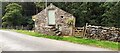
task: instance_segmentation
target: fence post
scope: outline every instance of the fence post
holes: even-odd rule
[[[23,24],[21,29],[23,30]]]
[[[84,28],[83,36],[85,36],[88,23],[86,23],[86,26]]]

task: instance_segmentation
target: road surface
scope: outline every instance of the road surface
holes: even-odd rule
[[[100,48],[89,46],[77,44],[72,43],[64,41],[61,41],[49,39],[45,38],[35,37],[23,34],[22,34],[15,32],[8,31],[2,30],[0,30],[0,48],[4,51],[110,51],[110,50],[102,48]]]

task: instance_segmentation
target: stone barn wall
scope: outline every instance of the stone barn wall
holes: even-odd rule
[[[73,26],[74,28],[75,24],[75,17],[72,15],[58,8],[51,4],[50,6],[49,6],[45,9],[36,15],[35,16],[35,31],[45,34],[52,35],[72,35],[72,28]],[[47,10],[49,10],[50,9],[54,9],[55,11],[55,20],[56,24],[52,26],[49,26],[48,23],[48,19]],[[67,20],[69,19],[73,19],[73,21],[72,27],[68,27]],[[58,27],[59,27],[59,28],[58,29]]]

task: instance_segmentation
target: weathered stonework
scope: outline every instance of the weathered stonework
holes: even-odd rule
[[[63,35],[65,36],[72,35],[81,37],[86,38],[101,40],[106,40],[120,42],[120,29],[110,30],[112,29],[107,29],[108,27],[89,26],[83,27],[75,27],[75,17],[72,15],[66,12],[51,4],[51,5],[46,8],[36,15],[32,17],[35,22],[35,31],[41,33],[49,35]],[[55,11],[55,25],[49,25],[48,22],[49,21],[48,18],[48,11],[51,10],[51,9]],[[68,20],[74,20],[71,22],[71,24],[70,21],[68,25]],[[70,23],[71,25],[69,25]]]
[[[72,15],[60,9],[52,4],[49,5],[51,6],[49,6],[36,15],[35,15],[33,19],[35,19],[35,31],[38,32],[45,34],[52,35],[73,35],[73,30],[72,32],[73,28],[74,26],[75,28],[75,17]],[[55,25],[48,25],[48,16],[47,13],[48,15],[48,10],[50,10],[51,9],[55,10]],[[70,19],[74,20],[73,21],[71,26],[68,26],[67,21]]]

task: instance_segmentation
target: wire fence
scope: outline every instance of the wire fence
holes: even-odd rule
[[[12,26],[0,27],[6,29],[10,29],[23,30],[34,30],[34,27],[29,25],[25,26],[21,25],[23,26]]]

